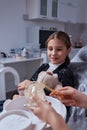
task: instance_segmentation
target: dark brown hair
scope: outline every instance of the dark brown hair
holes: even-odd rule
[[[55,38],[60,39],[62,42],[63,40],[63,42],[68,50],[71,46],[71,42],[68,34],[62,31],[57,31],[59,32],[56,32],[50,35],[45,43],[46,47],[47,47],[49,41]],[[68,65],[70,63],[70,59],[68,55],[67,56],[65,60],[65,61]]]

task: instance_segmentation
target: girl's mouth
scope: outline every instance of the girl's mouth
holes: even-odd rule
[[[58,60],[58,58],[54,57],[55,58],[50,58],[53,60]]]

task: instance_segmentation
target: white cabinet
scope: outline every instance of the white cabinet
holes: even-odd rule
[[[78,0],[77,12],[76,10],[77,13],[75,14],[77,15],[76,22],[79,23],[87,23],[86,19],[87,17],[87,11],[86,10],[87,6],[86,8],[87,2],[87,1],[83,2],[83,0]]]
[[[48,1],[46,0],[26,0],[27,4],[26,2],[27,6],[27,14],[29,19],[33,19],[42,18],[47,18],[48,16],[48,11],[47,7],[48,5]]]
[[[58,0],[27,0],[27,4],[26,2],[27,6],[27,10],[28,18],[31,19],[53,19],[57,18],[58,8]]]
[[[58,21],[73,23],[87,23],[86,20],[86,13],[87,15],[86,11],[87,13],[86,9],[87,1],[85,0],[58,0],[58,15],[57,13]]]
[[[86,17],[86,7],[87,1],[86,4],[82,1],[84,0],[26,0],[27,8],[27,15],[29,20],[40,20],[38,19],[42,20],[40,19],[45,20],[51,20],[63,22],[76,23],[84,23],[86,20],[87,22]]]
[[[76,22],[76,17],[77,3],[78,3],[77,0],[27,0],[27,10],[28,18],[31,19],[43,19],[52,20],[56,20],[64,22]]]
[[[68,22],[76,22],[76,16],[77,4],[77,0],[58,0],[58,19],[59,21]]]
[[[58,0],[51,0],[51,6],[47,8],[51,8],[50,11],[50,18],[53,19],[58,19]]]

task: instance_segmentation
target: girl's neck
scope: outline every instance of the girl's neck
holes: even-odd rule
[[[52,64],[50,61],[49,65],[49,69],[47,70],[52,71],[53,71],[61,65],[63,63],[59,64]]]
[[[59,66],[64,63],[65,62],[63,62],[59,64],[54,64],[50,62],[49,61],[49,65],[52,66],[58,67]]]

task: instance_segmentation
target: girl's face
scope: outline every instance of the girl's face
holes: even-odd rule
[[[69,53],[71,49],[72,48],[67,49],[67,48],[64,43],[64,42],[59,39],[55,38],[51,40],[48,42],[47,49],[47,51],[48,57],[51,63],[54,64],[60,64],[64,62],[66,58],[66,57]]]

